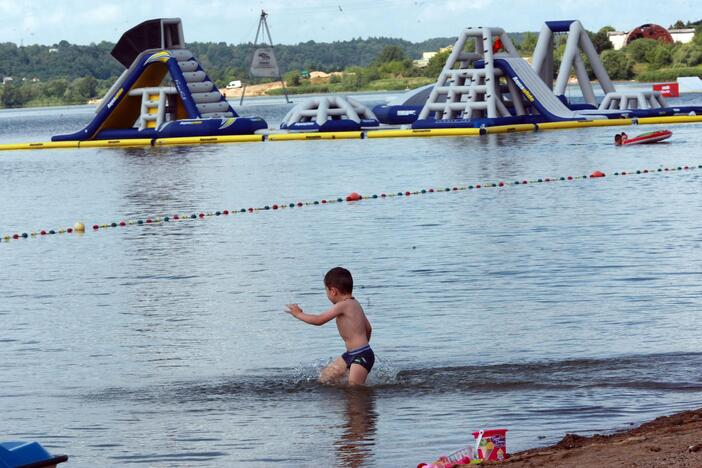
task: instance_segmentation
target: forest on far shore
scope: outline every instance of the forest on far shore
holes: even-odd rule
[[[275,53],[285,80],[292,93],[316,93],[350,91],[407,89],[433,82],[442,68],[455,37],[435,38],[415,43],[401,39],[381,37],[324,43],[310,41],[293,45],[275,45]],[[62,41],[53,45],[18,45],[11,43],[0,43],[0,75],[4,82],[0,89],[0,107],[10,107],[79,104],[102,97],[124,69],[110,54],[114,43],[103,41],[98,44],[78,45]],[[606,33],[615,29],[608,26],[589,34],[611,78],[616,80],[669,81],[679,76],[702,76],[702,20],[693,22],[676,21],[672,28],[694,27],[696,31],[693,42],[668,44],[650,39],[639,39],[620,50],[614,51]],[[255,47],[252,43],[234,45],[221,42],[194,42],[187,45],[213,81],[223,88],[230,80],[249,82],[247,69]],[[532,55],[538,35],[533,32],[509,33],[521,55],[527,57]],[[427,66],[419,67],[412,61],[421,58],[423,52],[439,52],[429,62]],[[315,81],[307,76],[313,70],[333,73],[328,79]],[[556,45],[556,62],[565,48],[566,36],[562,35]]]

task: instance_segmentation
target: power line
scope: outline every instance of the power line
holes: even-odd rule
[[[349,11],[372,10],[383,10],[400,8],[404,9],[421,7],[428,3],[431,3],[435,0],[417,0],[413,1],[403,0],[370,0],[340,1],[328,2],[313,6],[280,6],[272,5],[266,8],[267,11],[283,13],[288,12],[294,13],[301,12],[335,12],[344,13]]]

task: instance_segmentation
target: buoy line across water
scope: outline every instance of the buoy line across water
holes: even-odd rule
[[[338,203],[352,203],[364,200],[375,200],[396,197],[405,197],[435,193],[477,190],[489,188],[504,188],[512,186],[603,178],[607,175],[600,171],[593,171],[590,175],[550,177],[534,179],[523,179],[510,182],[506,181],[478,183],[472,185],[454,186],[400,192],[381,192],[380,194],[364,195],[354,192],[345,196],[311,201],[304,201],[281,203],[275,203],[261,207],[253,207],[234,209],[225,209],[214,211],[156,216],[133,220],[122,220],[109,223],[92,224],[92,231],[131,226],[156,225],[164,225],[176,222],[200,220],[212,217],[227,216],[237,214],[249,214],[263,211],[289,209],[333,204]],[[73,227],[54,229],[42,229],[34,231],[10,234],[6,234],[0,239],[0,243],[18,240],[64,234],[82,233],[88,230],[81,222],[76,222]],[[638,170],[632,171],[620,171],[612,173],[613,176],[621,176],[664,173],[702,169],[702,164]]]

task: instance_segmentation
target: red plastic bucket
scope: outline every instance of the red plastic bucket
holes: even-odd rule
[[[478,445],[478,457],[484,460],[499,461],[505,460],[507,457],[506,442],[506,435],[507,429],[492,429],[483,431],[481,440]],[[480,432],[478,431],[472,433],[476,441],[480,436]]]

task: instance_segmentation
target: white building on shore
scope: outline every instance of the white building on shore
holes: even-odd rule
[[[684,29],[669,29],[668,32],[672,38],[673,41],[679,43],[686,43],[691,42],[694,36],[695,30],[694,28],[686,28]],[[612,31],[607,33],[609,39],[612,44],[614,49],[618,50],[622,48],[626,45],[627,38],[631,31]]]
[[[439,52],[423,52],[422,54],[422,58],[420,59],[414,60],[413,63],[416,67],[421,68],[428,66],[429,61]]]
[[[423,52],[422,54],[422,58],[413,61],[413,65],[419,68],[423,68],[427,66],[432,58],[439,53],[440,53],[452,50],[452,45],[446,47],[440,48],[439,51]]]

